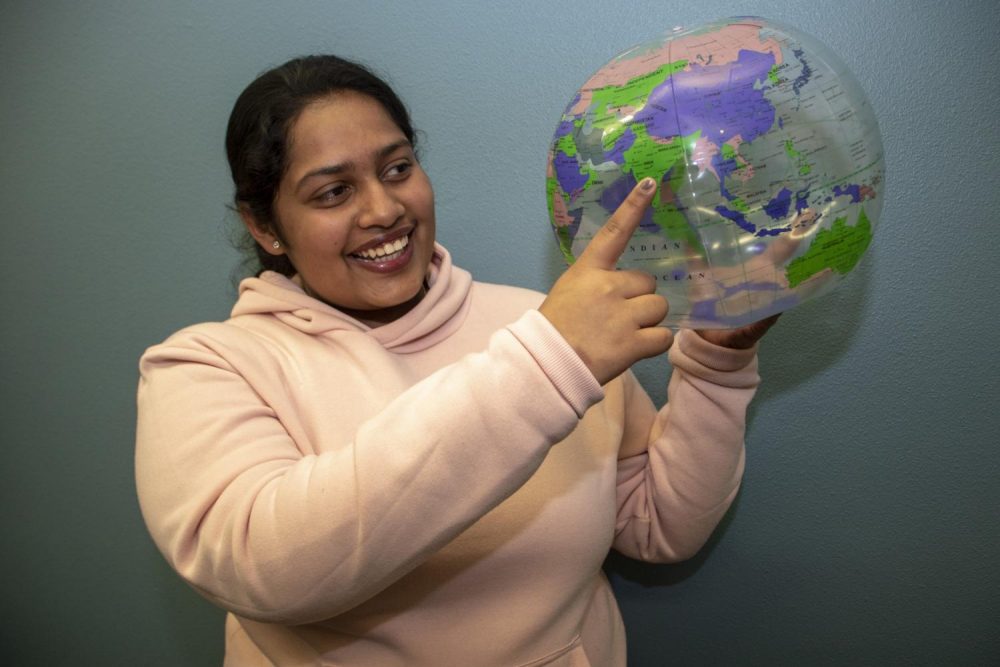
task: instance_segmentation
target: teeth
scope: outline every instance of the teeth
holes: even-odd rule
[[[386,243],[380,246],[356,253],[356,256],[370,260],[374,260],[380,258],[397,254],[407,247],[409,238],[405,236],[392,242]]]

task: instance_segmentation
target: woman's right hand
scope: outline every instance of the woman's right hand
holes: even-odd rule
[[[539,309],[573,348],[602,385],[619,375],[638,360],[662,354],[672,345],[673,334],[667,327],[658,326],[667,315],[668,305],[665,298],[655,293],[655,279],[649,274],[636,270],[619,271],[614,267],[645,213],[656,190],[655,180],[645,178],[630,194],[594,237],[580,256],[556,282]]]

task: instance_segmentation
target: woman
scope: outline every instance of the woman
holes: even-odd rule
[[[260,76],[237,99],[226,135],[237,209],[257,248],[263,271],[243,282],[230,320],[186,328],[143,354],[138,402],[137,481],[142,510],[152,535],[170,564],[203,595],[227,610],[226,665],[624,665],[622,622],[601,565],[610,547],[647,561],[675,561],[692,555],[707,539],[737,491],[742,468],[745,410],[758,382],[754,345],[771,322],[734,332],[672,333],[659,326],[668,308],[648,275],[614,271],[614,263],[655,192],[655,182],[642,183],[547,296],[516,288],[474,282],[436,242],[433,192],[414,152],[414,134],[405,108],[385,83],[353,63],[329,55],[293,60]],[[667,406],[658,412],[627,369],[633,362],[668,350],[674,368]]]

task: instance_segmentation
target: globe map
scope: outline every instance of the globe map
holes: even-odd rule
[[[884,196],[884,158],[877,122],[862,88],[838,57],[822,43],[795,29],[758,17],[724,19],[690,30],[677,29],[616,56],[583,85],[563,112],[548,155],[547,190],[550,218],[563,256],[571,264],[632,188],[648,175],[659,183],[657,196],[619,261],[619,268],[637,268],[652,274],[671,308],[665,323],[671,327],[730,328],[756,321],[833,290],[855,267],[871,243]]]

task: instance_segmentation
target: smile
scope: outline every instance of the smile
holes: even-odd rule
[[[409,236],[407,235],[373,248],[371,248],[352,254],[352,256],[366,261],[390,261],[401,256],[409,244]]]

